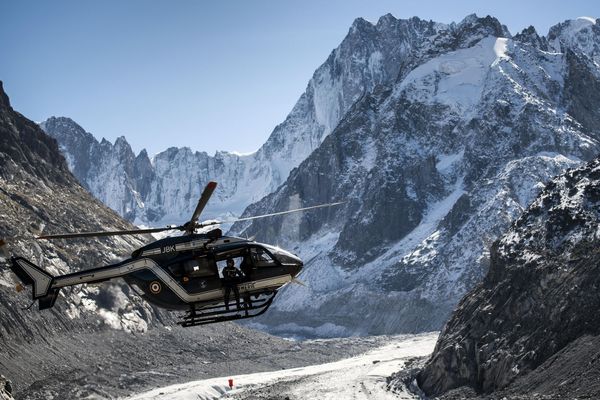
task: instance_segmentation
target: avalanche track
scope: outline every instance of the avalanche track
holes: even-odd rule
[[[232,376],[235,386],[229,390],[227,376],[202,380],[160,388],[127,398],[136,400],[147,399],[203,400],[224,398],[237,399],[342,399],[410,399],[415,397],[406,393],[393,393],[388,391],[387,378],[393,373],[401,370],[410,358],[426,356],[432,352],[438,336],[438,332],[415,335],[404,335],[391,337],[388,343],[358,356],[324,364],[269,372]]]

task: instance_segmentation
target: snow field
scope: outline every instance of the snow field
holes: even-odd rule
[[[392,338],[389,344],[367,352],[362,355],[330,363],[277,371],[232,376],[235,385],[231,391],[228,386],[228,377],[220,377],[164,387],[130,397],[135,400],[157,400],[162,399],[185,400],[236,398],[244,398],[265,390],[273,394],[286,394],[292,398],[315,399],[407,399],[418,398],[406,393],[394,393],[387,391],[386,377],[402,369],[406,361],[411,358],[425,356],[432,352],[438,336],[438,332],[415,335],[403,335]]]

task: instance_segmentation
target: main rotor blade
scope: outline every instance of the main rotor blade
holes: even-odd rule
[[[181,226],[169,226],[167,227],[159,228],[139,229],[131,230],[109,231],[89,232],[71,233],[67,233],[51,235],[45,235],[36,237],[35,239],[47,239],[45,240],[54,239],[67,239],[71,238],[92,237],[112,236],[127,235],[135,235],[142,234],[155,233],[170,230],[181,230],[184,228]]]
[[[343,201],[341,202],[329,203],[307,207],[290,210],[261,215],[240,218],[228,220],[220,221],[216,223],[229,223],[237,222],[246,221],[263,218],[274,216],[283,215],[303,211],[314,209],[330,207],[346,203]],[[211,223],[206,225],[211,225],[215,224],[215,223]]]
[[[202,212],[217,186],[217,182],[209,181],[202,193],[195,210],[189,222],[193,222],[197,221],[201,213]]]

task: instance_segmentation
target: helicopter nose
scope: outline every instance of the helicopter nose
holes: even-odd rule
[[[297,262],[290,266],[289,271],[290,271],[290,275],[295,278],[296,277],[299,275],[303,267],[303,263],[301,262]]]

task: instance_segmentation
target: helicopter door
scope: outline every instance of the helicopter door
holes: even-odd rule
[[[180,263],[181,269],[183,273],[181,277],[181,281],[186,291],[190,293],[198,293],[221,288],[221,282],[215,259],[211,256],[198,256],[186,259]]]
[[[252,279],[253,266],[250,260],[249,254],[246,248],[239,248],[223,252],[217,255],[216,258],[218,262],[218,268],[220,272],[226,265],[226,259],[233,259],[235,267],[241,271],[243,275],[242,280],[247,281]]]

